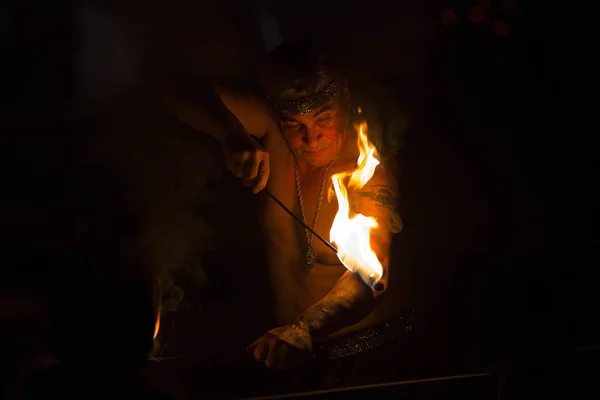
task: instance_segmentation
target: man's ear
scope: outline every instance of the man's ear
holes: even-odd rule
[[[347,103],[348,104],[350,104],[350,92],[348,87],[348,83],[346,79],[344,79],[342,83],[342,90]]]
[[[342,91],[345,101],[346,106],[349,108],[352,106],[350,92],[348,88],[348,85],[347,80],[344,80],[343,82]]]
[[[353,106],[350,92],[348,88],[348,85],[346,80],[344,80],[343,85],[343,93],[345,101],[345,104],[351,116],[356,116],[357,113]]]

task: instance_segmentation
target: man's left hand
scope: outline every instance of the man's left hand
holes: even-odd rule
[[[263,363],[269,368],[275,369],[280,371],[292,369],[307,364],[311,356],[310,350],[302,350],[280,339],[272,333],[267,333],[247,347],[246,350],[253,353],[254,358],[258,361]]]

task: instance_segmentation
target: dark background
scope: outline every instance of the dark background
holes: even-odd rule
[[[118,362],[124,349],[116,345],[131,321],[118,315],[135,315],[135,289],[106,301],[88,293],[99,275],[112,282],[135,278],[162,287],[162,325],[153,355],[160,357],[192,357],[149,363],[149,374],[162,377],[166,387],[182,396],[200,393],[246,396],[275,392],[277,388],[251,380],[266,372],[242,356],[244,347],[271,326],[270,301],[253,198],[222,168],[218,144],[203,134],[182,125],[168,114],[158,95],[168,85],[184,85],[189,91],[207,81],[250,87],[259,60],[280,40],[312,35],[338,52],[367,90],[380,95],[380,107],[407,115],[408,128],[403,132],[401,213],[406,227],[393,248],[406,276],[406,293],[412,303],[425,302],[423,317],[428,328],[421,348],[401,362],[411,363],[411,357],[431,359],[432,372],[452,373],[478,371],[489,365],[535,359],[551,351],[597,344],[595,268],[598,264],[596,143],[594,26],[587,10],[539,2],[501,1],[360,2],[334,1],[275,2],[211,1],[6,2],[0,9],[2,114],[0,124],[2,287],[0,317],[4,375],[8,383],[53,350],[49,334],[56,323],[48,300],[59,296],[65,329],[72,333],[81,319],[102,327],[107,357]],[[278,20],[279,32],[267,29]]]

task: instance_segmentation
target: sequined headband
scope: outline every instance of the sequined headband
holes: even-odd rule
[[[337,78],[325,89],[319,93],[314,95],[304,97],[297,100],[287,100],[275,98],[269,96],[268,99],[274,109],[280,112],[291,115],[300,113],[303,114],[307,114],[329,102],[333,98],[335,97],[340,90],[342,86],[339,78]]]

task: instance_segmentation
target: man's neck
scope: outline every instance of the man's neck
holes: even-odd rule
[[[321,176],[321,175],[324,171],[328,165],[316,166],[297,160],[298,170],[300,177],[311,176]]]

